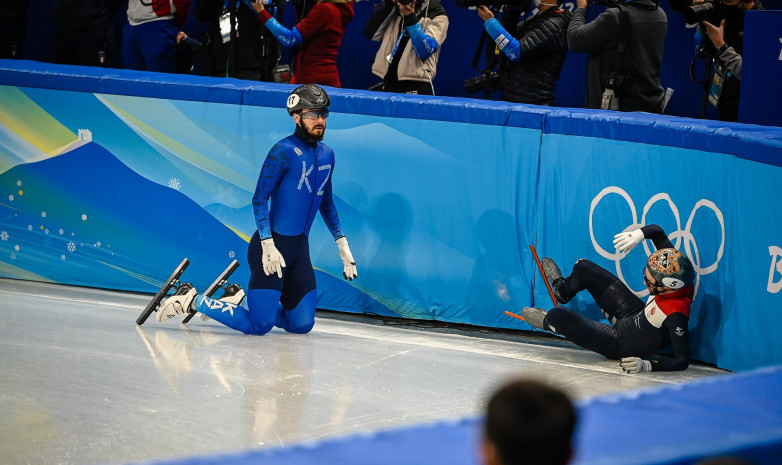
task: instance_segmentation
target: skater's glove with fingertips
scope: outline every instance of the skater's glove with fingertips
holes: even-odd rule
[[[263,252],[262,261],[264,271],[267,276],[271,276],[272,274],[276,273],[279,278],[282,278],[282,270],[286,265],[283,257],[276,247],[272,238],[268,238],[261,241],[262,248]]]
[[[346,280],[352,280],[357,277],[356,263],[349,248],[347,240],[344,236],[336,240],[339,250],[340,257],[344,266],[343,271],[343,275]]]
[[[645,372],[651,372],[652,370],[651,362],[637,357],[626,357],[620,359],[620,365],[623,371],[630,374],[635,374]]]
[[[624,232],[615,235],[613,243],[616,249],[620,252],[628,253],[629,252],[644,240],[644,235],[641,229],[637,229],[632,231]]]

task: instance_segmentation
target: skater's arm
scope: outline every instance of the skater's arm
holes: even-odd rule
[[[664,230],[659,226],[659,225],[653,224],[642,227],[641,230],[644,234],[644,238],[652,241],[656,249],[670,248],[674,247]]]
[[[668,330],[674,355],[673,357],[667,357],[651,360],[652,371],[681,371],[688,368],[690,359],[689,354],[688,325],[688,318],[681,313],[677,312],[668,316],[665,320],[663,324]]]
[[[259,176],[258,182],[255,193],[252,200],[253,210],[258,231],[261,239],[266,239],[272,237],[269,216],[268,200],[288,167],[288,158],[281,146],[277,144],[270,151],[265,160]]]
[[[324,221],[335,240],[345,236],[344,235],[341,230],[341,225],[336,206],[333,200],[332,187],[331,180],[329,179],[325,187],[322,202],[319,210]]]

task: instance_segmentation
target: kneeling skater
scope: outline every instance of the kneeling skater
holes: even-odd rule
[[[239,306],[246,296],[238,286],[230,286],[219,300],[200,295],[192,285],[184,283],[156,314],[159,322],[181,314],[199,312],[245,334],[264,335],[276,326],[292,333],[308,333],[314,325],[317,297],[315,273],[310,259],[308,237],[315,215],[319,211],[335,240],[344,266],[343,276],[351,280],[357,277],[356,264],[343,233],[332,193],[331,178],[335,164],[333,149],[321,142],[325,133],[330,98],[324,89],[316,85],[306,84],[293,89],[287,100],[287,109],[296,124],[295,132],[272,147],[263,164],[252,202],[257,228],[249,243],[248,260],[251,271],[245,307]]]
[[[527,307],[522,310],[522,316],[533,327],[562,335],[579,346],[596,352],[609,359],[619,360],[623,371],[630,373],[685,370],[689,364],[688,321],[694,293],[695,270],[687,256],[675,249],[662,228],[656,224],[615,235],[614,245],[618,250],[628,252],[645,239],[651,239],[657,250],[650,256],[643,271],[644,281],[650,295],[646,304],[639,298],[616,276],[593,262],[582,258],[576,262],[570,275],[564,278],[555,262],[547,257],[542,260],[543,269],[551,283],[557,301],[563,304],[569,302],[579,291],[586,290],[590,293],[610,324],[605,324],[585,318],[578,313],[562,305],[553,308],[547,312],[541,308]],[[674,357],[646,359],[668,345],[672,345]]]

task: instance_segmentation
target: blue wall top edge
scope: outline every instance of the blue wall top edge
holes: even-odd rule
[[[332,99],[332,111],[398,118],[410,118],[538,129],[546,133],[574,135],[662,145],[735,155],[742,158],[782,167],[782,128],[658,115],[637,112],[625,113],[583,109],[555,108],[455,97],[436,97],[381,93],[363,90],[327,88]],[[6,85],[145,97],[273,107],[283,106],[286,98],[295,85],[189,75],[154,73],[141,71],[61,65],[21,60],[0,60],[0,84]]]

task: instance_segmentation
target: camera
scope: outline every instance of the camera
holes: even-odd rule
[[[179,44],[180,48],[189,51],[190,53],[197,54],[200,50],[202,46],[202,43],[188,36],[184,36],[180,39]]]
[[[500,78],[498,72],[490,72],[479,75],[464,82],[464,86],[466,93],[471,94],[482,90],[494,88],[498,85]]]
[[[717,26],[720,24],[721,20],[726,18],[726,11],[725,7],[720,0],[706,0],[700,4],[693,4],[693,0],[671,0],[671,8],[681,13],[684,19],[687,24],[696,24],[703,21],[706,21]]]
[[[456,4],[460,7],[464,8],[473,7],[484,5],[488,7],[493,7],[497,8],[505,6],[517,6],[527,10],[531,4],[531,0],[456,0]]]

